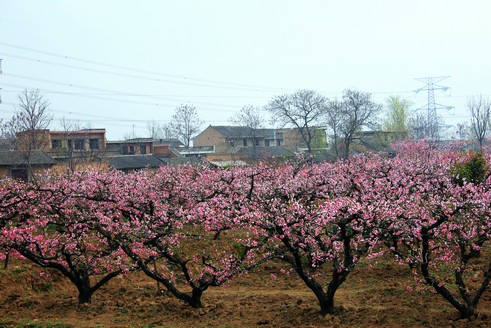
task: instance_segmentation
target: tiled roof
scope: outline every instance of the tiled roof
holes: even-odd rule
[[[254,135],[254,132],[250,127],[240,126],[209,126],[214,129],[220,133],[228,137],[250,137]],[[258,129],[255,131],[255,135],[258,137],[270,138],[274,138],[274,134],[275,130],[273,129]]]
[[[133,169],[156,168],[167,163],[162,160],[154,155],[123,155],[121,156],[114,156],[108,157],[109,166],[119,170],[128,169]]]
[[[274,146],[276,147],[256,147],[254,151],[254,147],[244,147],[238,150],[236,154],[246,154],[253,155],[255,151],[256,153],[255,155],[260,156],[276,156],[274,157],[283,156],[291,156],[293,153],[289,150],[283,147],[279,146]]]
[[[0,151],[0,165],[6,166],[21,165],[27,165],[28,161],[32,165],[54,165],[58,162],[45,152],[40,150],[33,151],[29,154],[23,151],[7,150],[9,151]]]

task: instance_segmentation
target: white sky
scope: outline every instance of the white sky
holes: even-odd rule
[[[467,120],[469,115],[465,108],[467,97],[480,94],[491,98],[491,46],[490,1],[375,0],[369,1],[272,1],[268,0],[226,1],[180,1],[120,0],[110,1],[0,0],[0,55],[3,73],[0,77],[0,118],[8,119],[12,116],[17,94],[26,88],[39,89],[50,101],[54,119],[51,129],[60,129],[59,120],[64,117],[92,128],[106,128],[108,140],[120,139],[134,131],[139,138],[147,136],[146,122],[153,119],[160,123],[169,122],[175,108],[182,104],[193,104],[206,125],[228,125],[228,119],[245,105],[265,106],[272,97],[302,89],[312,89],[330,98],[340,97],[344,89],[352,87],[371,93],[375,100],[381,102],[390,95],[400,95],[413,101],[415,109],[427,105],[427,92],[413,93],[425,85],[414,78],[451,76],[437,84],[450,87],[446,92],[435,91],[436,102],[456,108],[437,112],[451,125]]]

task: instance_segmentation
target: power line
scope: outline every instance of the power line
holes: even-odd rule
[[[183,80],[214,84],[218,85],[239,87],[258,90],[256,89],[264,89],[264,91],[285,90],[281,88],[264,86],[263,86],[217,81],[182,76],[159,72],[145,70],[139,69],[123,66],[105,63],[74,57],[63,55],[45,51],[30,48],[11,44],[3,42],[0,42],[0,45],[23,50],[37,53],[54,57],[100,66],[122,70],[147,74],[157,76],[163,76]],[[27,58],[26,56],[21,59]]]
[[[99,88],[91,87],[69,83],[64,82],[60,82],[37,78],[13,74],[4,74],[4,75],[16,78],[57,85],[66,86],[64,87],[74,88],[97,91],[110,95],[129,97],[138,97],[161,100],[158,96],[147,96],[139,94],[116,91]],[[69,95],[85,98],[118,102],[128,104],[135,104],[155,107],[176,108],[176,104],[182,103],[182,100],[174,99],[167,99],[173,102],[173,104],[152,103],[134,100],[111,98],[93,96],[89,94],[73,93],[65,93]],[[223,107],[224,109],[230,109],[230,105],[202,102],[196,102],[194,104],[217,107]],[[27,87],[14,84],[3,83],[1,85],[15,87],[25,88]],[[60,93],[59,91],[46,90],[47,92]],[[215,110],[220,111],[220,108]],[[36,89],[40,89],[37,86]]]

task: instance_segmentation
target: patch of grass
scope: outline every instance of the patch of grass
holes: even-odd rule
[[[27,271],[27,268],[16,268],[12,270],[8,273],[12,275],[20,274]]]
[[[32,320],[24,319],[20,322],[15,322],[11,320],[5,319],[0,320],[1,327],[16,327],[21,328],[19,327],[40,328],[75,328],[72,325],[63,323],[40,323],[34,322],[30,321]]]
[[[41,290],[46,292],[55,290],[53,288],[53,284],[50,282],[49,282],[45,284],[40,287]]]

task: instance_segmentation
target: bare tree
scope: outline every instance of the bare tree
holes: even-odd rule
[[[31,161],[31,156],[34,151],[38,150],[42,150],[48,145],[49,139],[46,134],[53,117],[48,108],[50,104],[38,90],[26,90],[18,95],[18,104],[15,108],[14,115],[11,120],[1,125],[1,131],[2,137],[8,141],[13,149],[18,150],[23,160],[26,162],[30,175],[33,176]]]
[[[374,129],[379,127],[378,116],[382,109],[382,105],[375,102],[371,99],[371,94],[352,88],[343,91],[343,108],[342,123],[340,126],[341,133],[344,143],[344,158],[348,158],[351,145],[357,137],[357,133],[361,132],[363,127]]]
[[[189,148],[191,140],[195,138],[200,132],[200,127],[205,123],[199,117],[195,107],[191,105],[181,105],[175,109],[175,113],[172,117],[170,125],[172,133],[182,142]]]
[[[248,141],[252,145],[253,151],[253,159],[256,159],[258,155],[257,152],[257,148],[259,144],[259,141],[265,137],[264,132],[264,125],[265,119],[261,112],[260,108],[250,105],[246,105],[237,113],[233,117],[229,118],[229,121],[234,124],[245,128],[241,129],[243,135],[238,136]]]
[[[147,130],[150,137],[150,138],[155,139],[168,139],[173,137],[171,129],[170,124],[165,123],[161,124],[158,123],[154,120],[152,120],[147,122]]]
[[[274,97],[265,108],[271,113],[273,122],[278,122],[282,127],[287,126],[291,126],[297,129],[303,142],[307,147],[308,154],[313,154],[312,144],[316,136],[316,131],[322,120],[322,116],[328,105],[329,99],[311,90],[300,90],[292,94],[288,94]]]
[[[443,119],[439,116],[436,117],[436,121],[424,113],[418,113],[412,116],[409,121],[409,127],[411,135],[414,139],[422,139],[427,138],[436,139],[440,139],[441,126],[443,126]]]
[[[79,122],[70,120],[63,117],[60,121],[60,125],[63,132],[63,136],[61,140],[61,144],[57,146],[54,150],[58,152],[57,157],[61,157],[63,163],[65,168],[65,173],[73,173],[76,169],[76,160],[73,151],[73,147],[68,146],[72,139],[72,135],[75,131],[79,130]]]
[[[330,131],[331,148],[333,149],[336,157],[340,157],[339,150],[339,144],[341,141],[341,131],[344,119],[345,111],[344,106],[344,102],[337,99],[329,101],[327,108],[324,115],[324,119],[326,124]]]
[[[471,139],[471,131],[468,122],[464,122],[460,123],[457,123],[450,132],[450,138],[454,140],[469,140],[470,137]]]
[[[478,140],[480,148],[482,148],[483,140],[488,136],[491,126],[490,127],[491,111],[491,101],[488,99],[483,99],[482,95],[477,96],[473,97],[467,99],[467,109],[471,114],[471,119],[470,126],[471,132],[476,139]]]

